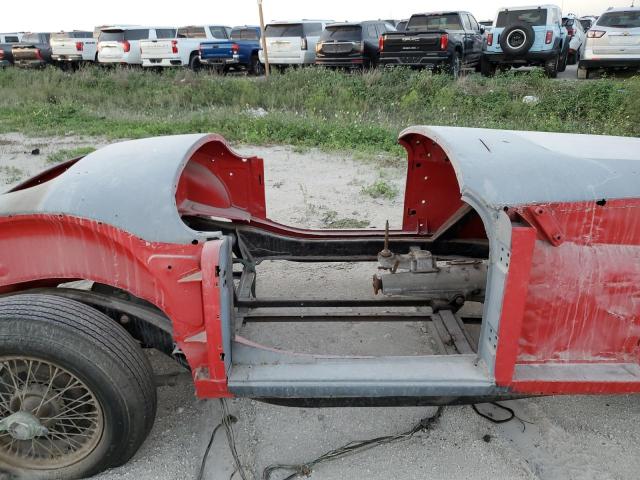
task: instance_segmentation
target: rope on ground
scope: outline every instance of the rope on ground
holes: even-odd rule
[[[526,428],[526,424],[532,424],[532,422],[523,419],[516,415],[514,410],[506,406],[500,404],[496,402],[488,402],[488,404],[503,410],[509,414],[506,418],[498,419],[494,418],[491,413],[486,414],[480,411],[477,407],[478,404],[471,404],[472,408],[476,414],[486,419],[495,424],[500,424],[509,422],[515,418],[521,423],[523,428],[523,433]]]
[[[237,418],[231,415],[230,415],[227,404],[225,399],[221,397],[220,401],[222,413],[222,420],[213,430],[206,448],[196,480],[203,480],[207,460],[214,440],[219,429],[224,427],[229,448],[233,457],[235,468],[231,475],[231,479],[237,472],[243,480],[250,480],[240,461],[236,446],[235,437],[232,425],[237,422]]]
[[[276,464],[266,467],[263,472],[262,480],[270,480],[273,473],[280,471],[292,472],[282,480],[292,480],[297,477],[308,476],[312,473],[314,467],[322,463],[339,459],[351,455],[357,454],[370,449],[376,447],[410,439],[419,432],[428,432],[434,426],[441,416],[444,407],[439,407],[434,416],[423,419],[411,429],[405,432],[393,435],[384,436],[362,441],[356,441],[348,443],[343,446],[325,453],[316,459],[303,464]]]

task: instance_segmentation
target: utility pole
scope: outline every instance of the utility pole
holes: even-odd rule
[[[259,18],[260,22],[261,34],[261,43],[264,56],[265,64],[265,75],[268,77],[270,74],[270,68],[267,49],[263,11],[262,5],[263,1],[262,0],[258,0]]]

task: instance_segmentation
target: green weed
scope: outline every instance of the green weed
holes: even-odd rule
[[[115,139],[198,132],[218,132],[232,141],[261,144],[276,143],[294,145],[299,152],[314,147],[329,150],[347,150],[370,154],[382,154],[391,159],[402,157],[404,152],[396,143],[397,134],[407,126],[424,124],[635,136],[640,135],[639,106],[640,76],[625,79],[605,78],[589,81],[555,81],[548,79],[538,70],[528,73],[505,73],[489,79],[473,74],[453,83],[449,76],[399,68],[356,75],[323,69],[303,68],[264,78],[213,75],[206,71],[197,73],[180,69],[157,73],[144,70],[85,68],[71,75],[53,68],[40,71],[5,69],[0,72],[0,132],[18,132],[44,135],[62,135],[69,134],[100,135]],[[523,104],[524,95],[536,95],[540,100],[535,104]]]

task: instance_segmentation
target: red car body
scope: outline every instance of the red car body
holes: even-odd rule
[[[388,232],[390,244],[400,247],[419,241],[440,249],[485,249],[489,270],[481,331],[476,352],[419,359],[416,378],[399,371],[396,384],[380,372],[377,379],[357,370],[371,362],[387,361],[345,357],[339,360],[274,351],[233,334],[228,324],[236,309],[231,262],[277,244],[288,254],[279,256],[296,262],[307,254],[325,258],[358,257],[374,243],[382,246],[383,231],[321,231],[292,228],[270,221],[266,213],[262,158],[238,156],[219,135],[195,135],[139,140],[117,144],[56,167],[0,196],[0,292],[10,294],[53,289],[65,281],[87,280],[123,291],[145,303],[139,307],[150,313],[146,321],[171,334],[177,348],[188,362],[199,397],[247,396],[270,399],[351,398],[454,398],[459,402],[532,395],[640,392],[640,139],[435,127],[412,127],[399,136],[409,155],[402,230]],[[243,365],[248,350],[261,356],[260,365]],[[99,296],[85,302],[100,305]]]

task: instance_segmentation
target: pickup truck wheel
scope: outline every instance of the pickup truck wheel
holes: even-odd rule
[[[456,51],[452,55],[448,69],[449,72],[452,76],[454,80],[459,78],[461,73],[462,65],[462,61],[461,54]]]
[[[579,67],[577,71],[577,78],[580,79],[588,79],[590,74],[590,73],[589,69],[583,67]]]
[[[156,394],[151,368],[146,357],[133,339],[122,327],[100,312],[81,303],[55,296],[24,294],[0,299],[0,465],[16,477],[42,480],[83,478],[125,463],[137,450],[152,428],[156,409]]]
[[[556,78],[558,73],[558,67],[560,60],[559,55],[555,55],[555,56],[547,60],[544,65],[544,70],[546,74],[549,78]]]
[[[189,63],[189,68],[193,71],[199,71],[202,67],[199,56],[195,53],[193,53],[190,58]]]
[[[253,75],[258,76],[264,75],[265,70],[264,66],[260,61],[258,56],[254,55],[251,59],[251,64],[249,73]]]
[[[487,59],[484,55],[481,59],[480,66],[480,71],[483,76],[488,77],[494,76],[496,71],[496,64],[494,64]]]

